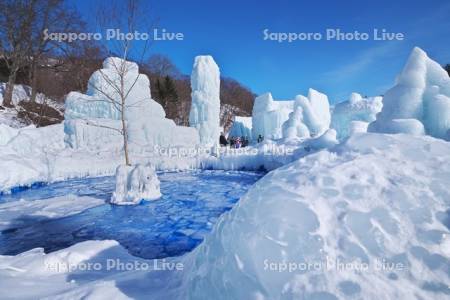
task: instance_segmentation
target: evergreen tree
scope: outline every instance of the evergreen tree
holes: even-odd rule
[[[164,87],[161,83],[160,79],[158,78],[155,85],[156,86],[156,90],[157,98],[161,101],[161,105],[162,104],[164,108],[166,103],[165,95],[165,92]]]
[[[178,94],[174,82],[170,76],[165,76],[164,81],[164,89],[166,100],[166,102],[177,102],[178,100]]]
[[[447,64],[444,68],[447,72],[449,75],[450,77],[450,64]]]

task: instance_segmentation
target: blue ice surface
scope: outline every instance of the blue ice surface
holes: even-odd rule
[[[28,216],[24,216],[16,223],[21,225],[7,229],[0,233],[0,255],[14,255],[38,247],[43,247],[47,253],[65,248],[81,241],[115,239],[133,255],[148,259],[178,256],[190,251],[198,245],[212,228],[219,216],[230,209],[263,174],[251,172],[198,170],[186,172],[166,172],[158,173],[161,184],[162,199],[154,201],[144,201],[138,206],[116,206],[106,203],[75,215],[56,219]],[[22,199],[30,201],[72,194],[100,198],[106,201],[110,199],[114,186],[114,177],[71,180],[44,185],[39,184],[27,189],[17,189],[10,194],[0,195],[0,203],[14,201]]]

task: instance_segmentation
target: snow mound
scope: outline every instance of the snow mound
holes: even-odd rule
[[[331,119],[329,103],[327,96],[313,89],[309,89],[308,98],[301,95],[298,95],[295,100],[293,112],[290,113],[287,121],[282,125],[283,134],[283,138],[287,139],[316,137],[321,135],[329,128]]]
[[[439,138],[448,139],[450,127],[450,79],[446,71],[436,62],[429,58],[424,51],[417,47],[413,49],[403,70],[396,80],[396,85],[386,92],[383,101],[383,109],[377,116],[376,121],[370,124],[368,130],[372,132],[427,134]]]
[[[37,181],[45,181],[49,179],[49,172],[54,161],[54,157],[51,153],[55,150],[60,153],[64,147],[64,136],[62,123],[38,128],[34,127],[33,125],[18,129],[9,128],[5,125],[0,126],[0,132],[1,136],[0,141],[0,168],[3,172],[0,172],[0,192],[15,186],[22,185],[29,185]]]
[[[118,205],[132,205],[139,204],[143,200],[154,200],[161,197],[160,186],[160,182],[156,174],[154,167],[150,165],[145,166],[141,165],[131,166],[121,165],[117,167],[116,174],[116,189],[112,196],[110,203]]]
[[[233,123],[231,128],[229,132],[229,136],[234,137],[246,137],[250,139],[251,139],[252,135],[252,117],[245,117],[235,116],[233,120]]]
[[[19,129],[13,128],[9,126],[4,124],[0,124],[0,146],[4,146],[5,145],[14,137],[18,135],[19,131]]]
[[[314,150],[328,149],[338,144],[337,137],[337,132],[333,129],[328,129],[327,131],[320,136],[316,138],[306,140],[302,145],[303,147],[308,148],[309,148],[309,151]]]
[[[0,144],[0,155],[16,155],[22,157],[26,157],[32,154],[42,154],[54,148],[63,148],[64,145],[63,140],[62,124],[53,125],[37,128],[33,125],[19,129],[7,128],[7,126],[2,126],[1,132],[8,132],[2,139],[3,140]]]
[[[430,137],[416,137],[404,135],[354,134],[333,152],[323,151],[310,155],[271,172],[253,186],[228,215],[223,215],[210,236],[184,260],[192,263],[186,275],[186,288],[191,299],[347,299],[351,298],[374,299],[392,299],[400,297],[406,299],[447,299],[450,292],[450,260],[448,255],[450,234],[449,212],[450,198],[450,144]]]
[[[196,56],[191,76],[192,101],[189,119],[190,126],[195,128],[198,130],[200,137],[200,143],[207,145],[213,145],[218,143],[221,130],[220,123],[220,73],[219,68],[211,56]]]
[[[139,147],[154,146],[196,145],[199,141],[198,133],[192,128],[178,126],[171,120],[165,118],[165,113],[161,105],[151,98],[149,78],[145,75],[139,73],[137,64],[111,57],[106,59],[103,64],[103,69],[95,71],[89,80],[88,89],[86,94],[75,92],[69,93],[66,99],[66,107],[64,127],[66,143],[73,148],[101,149],[106,148],[116,148],[121,146],[121,133],[117,130],[122,128],[121,117],[121,103],[124,98],[124,114],[130,145]],[[122,78],[124,83],[124,89],[118,89],[121,85]]]
[[[278,139],[282,137],[282,125],[289,118],[289,114],[293,111],[294,101],[276,101],[275,102],[270,92],[256,97],[252,112],[252,135],[254,140],[257,140],[259,135],[260,135],[266,139]]]
[[[352,93],[348,101],[342,102],[335,105],[332,116],[331,125],[332,128],[336,129],[338,135],[338,139],[341,140],[349,136],[352,132],[351,127],[352,127],[351,123],[354,121],[363,122],[372,122],[376,120],[376,114],[380,112],[383,106],[382,97],[375,97],[363,98],[359,93]],[[359,126],[357,130],[364,127]],[[361,123],[356,123],[360,125]]]
[[[22,128],[28,126],[29,122],[23,119],[18,117],[18,112],[24,108],[19,106],[20,101],[28,102],[31,94],[31,87],[22,84],[18,84],[14,85],[12,97],[12,105],[15,106],[11,108],[7,107],[3,107],[3,96],[6,90],[6,83],[0,82],[0,123],[14,128]],[[41,93],[37,93],[35,101],[40,104],[44,104],[58,111],[62,115],[63,104],[58,103]],[[1,140],[1,134],[0,137]]]

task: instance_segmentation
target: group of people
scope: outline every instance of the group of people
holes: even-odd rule
[[[249,145],[249,141],[248,137],[244,136],[240,137],[233,137],[235,136],[230,137],[227,139],[225,135],[222,133],[221,132],[219,143],[220,141],[220,145],[225,147],[229,145],[230,145],[231,148],[235,148],[236,149],[248,146]]]

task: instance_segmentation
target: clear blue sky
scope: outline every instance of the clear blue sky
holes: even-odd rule
[[[450,63],[450,0],[414,1],[410,0],[342,1],[258,0],[230,0],[224,1],[190,0],[151,0],[152,11],[148,12],[149,18],[156,20],[156,27],[184,34],[184,41],[164,41],[153,44],[149,52],[165,54],[170,57],[183,73],[190,74],[194,57],[203,54],[211,54],[220,67],[222,75],[235,78],[257,94],[271,91],[275,99],[291,99],[298,94],[305,94],[310,86],[327,94],[332,102],[342,102],[353,90],[365,95],[378,95],[383,93],[391,86],[413,47],[418,46],[425,50],[430,56],[441,64]],[[328,28],[339,28],[345,32],[372,32],[374,28],[404,33],[405,41],[302,41],[290,42],[263,41],[263,31],[266,27],[271,32],[323,32]],[[72,1],[88,19],[91,8],[89,1]]]

